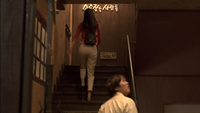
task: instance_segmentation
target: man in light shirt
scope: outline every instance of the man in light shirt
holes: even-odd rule
[[[106,87],[108,92],[111,97],[110,99],[103,104],[101,106],[98,112],[99,113],[138,113],[135,103],[131,98],[130,98],[126,96],[130,93],[130,89],[129,84],[126,80],[126,79],[123,75],[119,74],[118,75],[114,75],[110,77],[107,81]]]

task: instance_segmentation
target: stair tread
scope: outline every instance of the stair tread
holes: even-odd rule
[[[87,94],[87,92],[71,92],[67,91],[69,92],[63,92],[65,91],[61,92],[57,91],[56,90],[55,95],[63,94],[62,95],[66,94],[70,95],[77,94],[81,94],[79,93],[83,94]],[[108,93],[106,92],[92,92],[92,95],[108,95]]]
[[[98,113],[98,111],[73,111],[61,110],[61,113]],[[56,111],[55,111],[56,113],[58,112]],[[49,113],[51,113],[50,111]],[[48,113],[48,112],[47,111],[47,113]]]
[[[63,75],[62,80],[65,79],[76,78],[80,79],[80,78],[79,74],[78,76],[71,76]],[[109,77],[102,76],[95,76],[95,79],[108,79],[110,77],[108,76]]]
[[[98,66],[99,65],[95,66],[95,69],[100,68],[127,68],[125,66],[121,66],[111,65],[104,65]],[[71,68],[76,68],[80,69],[80,66],[78,65],[65,65],[65,69],[66,67]]]
[[[117,72],[121,71],[119,72],[126,72],[126,70],[124,69],[119,70],[121,69],[111,69],[107,68],[109,69],[95,69],[95,73],[100,73],[105,72],[110,73]],[[71,72],[79,72],[81,70],[79,69],[75,69],[77,70],[73,69],[72,69],[70,70],[66,70],[65,73],[66,71]]]
[[[63,104],[103,104],[105,102],[107,101],[88,101],[84,100],[86,101],[81,100],[83,101],[77,100],[62,100],[61,102],[61,106]],[[59,104],[60,102],[55,100],[51,102],[53,102],[53,104]]]
[[[124,66],[95,66],[95,73],[98,73],[96,72],[100,73],[109,72],[107,73],[120,72],[126,72],[126,69],[128,69]],[[67,70],[67,73],[74,72],[78,72],[80,70],[80,66],[70,65],[65,65],[65,69],[64,67],[66,73]]]
[[[59,87],[68,86],[78,86],[79,88],[80,84],[69,84],[65,83],[67,84],[58,84]],[[106,86],[105,87],[107,86],[104,84],[94,84],[94,88],[96,86],[104,86],[102,87]]]

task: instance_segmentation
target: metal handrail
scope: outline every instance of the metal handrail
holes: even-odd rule
[[[130,63],[131,75],[132,82],[134,94],[134,100],[137,106],[137,100],[136,89],[134,76],[133,69],[132,61],[131,52],[130,46],[129,35],[127,35],[127,43],[128,47],[129,59]]]

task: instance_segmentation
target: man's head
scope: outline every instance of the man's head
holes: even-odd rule
[[[107,86],[107,90],[109,94],[111,97],[115,95],[117,93],[115,92],[120,92],[126,96],[130,93],[130,89],[129,84],[126,80],[126,78],[121,74],[116,74],[118,75],[114,75],[110,77],[107,81],[106,88]]]

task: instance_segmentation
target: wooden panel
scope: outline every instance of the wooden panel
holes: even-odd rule
[[[99,45],[98,50],[98,54],[97,65],[112,65],[125,66],[128,64],[127,35],[128,33],[130,36],[130,38],[134,38],[135,20],[135,8],[134,4],[119,4],[119,12],[112,11],[103,11],[100,13],[95,13],[96,18],[99,23],[100,21],[101,26],[102,38],[102,43]],[[73,12],[73,37],[74,35],[79,23],[83,21],[83,16],[84,12],[82,10],[84,4],[77,4],[79,5],[74,5]],[[117,59],[111,60],[100,60],[100,52],[117,52]],[[76,64],[75,65],[79,64],[78,49],[79,44],[80,40],[80,36],[73,49],[73,53],[72,64]],[[103,6],[106,4],[99,4]]]
[[[2,27],[1,36],[1,91],[1,113],[30,113],[31,105],[31,96],[32,82],[31,84],[32,79],[33,45],[33,28],[35,4],[34,0],[25,1],[23,0],[15,1],[2,1],[1,8],[1,29]]]
[[[22,57],[23,63],[21,68],[22,72],[21,79],[22,79],[21,88],[22,94],[21,92],[21,96],[20,100],[21,98],[20,106],[22,110],[21,109],[20,113],[27,113],[31,112],[31,104],[32,86],[32,80],[33,74],[32,76],[33,70],[33,54],[34,32],[35,13],[36,5],[35,0],[30,0],[26,3],[26,7],[23,9],[27,11],[26,12],[24,15],[24,19],[26,19],[21,21],[24,23],[23,28],[24,26],[23,37],[23,46],[22,44],[23,50]]]
[[[1,113],[21,113],[20,110],[20,106],[21,86],[21,82],[22,82],[21,78],[22,74],[21,70],[22,66],[22,45],[24,29],[24,7],[25,2],[24,0],[20,0],[16,1],[15,0],[9,1],[3,0],[1,3],[1,53],[1,98],[0,96],[1,104]]]
[[[200,4],[199,0],[139,0],[137,1],[138,7],[138,9],[147,9],[149,10],[154,9],[158,10],[162,9],[181,10],[200,10]]]
[[[142,113],[164,113],[164,105],[169,104],[200,104],[200,92],[199,88],[200,84],[200,77],[151,77],[137,76],[135,77],[136,83],[136,88],[138,100],[139,112]]]
[[[64,4],[65,4],[64,0],[57,0],[57,2],[55,2],[56,4],[57,9],[60,10],[65,10],[65,8]]]
[[[65,3],[70,4],[83,4],[88,3],[103,4],[118,3],[122,3],[120,4],[124,3],[126,4],[129,3],[136,3],[136,0],[65,0]]]
[[[186,104],[200,104],[200,88],[199,90],[200,82],[200,77],[165,77],[164,81],[163,82],[163,94],[164,100],[163,98],[163,103],[168,104],[179,104],[177,103]]]
[[[48,7],[47,4],[48,0],[37,0],[36,7],[37,10],[44,20],[47,21],[47,11]]]
[[[200,4],[199,0],[137,0],[139,1],[133,0],[66,0],[64,1],[68,4],[83,4],[88,3],[105,4],[115,3],[120,4],[126,4],[133,3],[137,4],[139,10],[140,9],[151,10],[153,9],[158,10],[162,9],[179,10],[200,10]],[[63,2],[63,0],[57,0],[59,3]],[[61,8],[62,10],[63,6],[61,3]]]
[[[163,100],[162,94],[163,86],[163,78],[161,77],[141,77],[137,76],[135,77],[136,85],[136,90],[138,101],[138,107],[139,113],[163,113],[163,104],[162,100]]]
[[[141,10],[138,14],[138,21],[136,53],[136,71],[137,75],[177,75],[186,75],[192,76],[190,75],[199,76],[200,74],[200,69],[199,71],[200,63],[200,43],[199,45],[200,39],[200,35],[199,31],[200,27],[200,11],[165,11]]]

